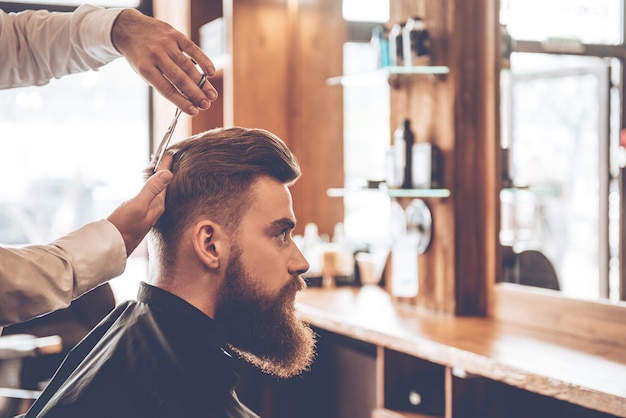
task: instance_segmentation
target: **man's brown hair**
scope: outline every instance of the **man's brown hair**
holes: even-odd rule
[[[268,176],[288,185],[296,181],[301,173],[297,160],[281,139],[266,130],[234,127],[213,129],[193,136],[169,147],[168,152],[174,153],[171,170],[174,175],[167,189],[164,212],[152,230],[164,266],[172,265],[181,232],[201,216],[208,216],[223,227],[231,234],[236,232],[239,221],[250,204],[251,195],[247,192],[251,185],[261,176]],[[144,171],[147,177],[153,173],[154,163]]]

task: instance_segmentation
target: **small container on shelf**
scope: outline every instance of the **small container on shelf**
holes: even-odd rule
[[[442,187],[443,181],[443,158],[441,150],[437,145],[430,143],[420,143],[414,145],[412,151],[412,187],[418,189],[429,189]]]
[[[389,33],[388,43],[389,47],[389,62],[391,66],[404,66],[403,49],[403,29],[406,23],[395,23]]]
[[[370,42],[374,49],[377,57],[377,67],[380,68],[388,67],[390,64],[389,41],[389,30],[386,26],[382,25],[378,25],[372,30],[372,34]]]
[[[387,162],[388,166],[387,173],[387,183],[389,187],[399,187],[410,190],[413,186],[412,179],[412,171],[413,173],[412,162],[413,154],[412,149],[415,141],[415,137],[411,129],[410,119],[404,118],[394,133],[394,143],[391,151],[387,157]]]
[[[424,20],[420,17],[413,17],[408,19],[402,30],[403,65],[408,67],[415,66],[425,66],[430,65],[430,43],[429,34]]]

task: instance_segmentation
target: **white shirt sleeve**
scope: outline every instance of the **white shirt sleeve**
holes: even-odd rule
[[[105,219],[88,224],[48,245],[36,245],[19,248],[0,248],[0,327],[12,323],[21,322],[45,313],[68,306],[71,300],[112,278],[116,277],[124,271],[127,258],[125,244],[121,235],[115,226]]]
[[[89,5],[82,5],[72,13],[51,12],[44,10],[35,11],[29,10],[18,13],[6,13],[0,10],[0,53],[2,60],[0,67],[0,89],[16,87],[47,84],[52,78],[59,78],[65,75],[90,70],[94,70],[122,56],[113,45],[111,38],[111,30],[116,18],[123,9],[105,9]]]

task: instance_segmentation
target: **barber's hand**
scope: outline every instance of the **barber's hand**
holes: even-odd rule
[[[159,165],[159,170],[147,180],[137,196],[123,203],[116,209],[111,214],[108,219],[120,232],[126,245],[127,255],[130,255],[140,243],[157,221],[164,211],[166,188],[173,176],[170,170],[172,159],[171,153],[165,153]]]
[[[204,83],[202,88],[197,87],[202,76],[192,61],[195,61],[208,77],[215,75],[214,65],[201,49],[186,36],[165,22],[149,17],[134,9],[128,9],[121,12],[114,23],[111,34],[112,43],[122,53],[133,68],[137,72],[160,93],[187,114],[196,115],[200,109],[206,110],[217,97],[216,89],[209,83]]]

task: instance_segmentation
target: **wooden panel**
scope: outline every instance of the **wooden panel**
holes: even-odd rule
[[[233,1],[233,20],[232,24],[233,44],[232,48],[233,62],[233,123],[237,126],[260,128],[266,129],[286,140],[288,139],[288,92],[289,88],[287,75],[288,67],[288,44],[290,37],[288,30],[286,1],[251,0]]]
[[[390,105],[391,111],[390,136],[403,118],[407,117],[411,120],[417,143],[426,142],[434,143],[442,149],[444,164],[444,187],[452,189],[452,198],[443,200],[431,199],[427,201],[433,215],[434,233],[430,247],[426,253],[418,258],[419,278],[419,294],[410,302],[431,310],[449,313],[456,312],[455,289],[455,269],[454,262],[456,247],[455,225],[453,220],[454,200],[453,165],[454,157],[454,123],[453,94],[449,77],[426,76],[413,78],[391,89]],[[426,22],[431,39],[432,65],[450,65],[446,45],[446,35],[445,31],[448,1],[431,2],[402,0],[391,2],[390,23],[406,21],[409,16],[423,16]],[[400,203],[407,206],[408,200]]]
[[[377,346],[376,363],[376,408],[383,408],[385,404],[385,384],[384,380],[385,372],[385,366],[384,357],[385,349],[381,346]]]
[[[293,188],[294,208],[299,225],[297,232],[301,233],[306,222],[317,223],[321,233],[332,235],[335,223],[343,221],[343,200],[327,197],[326,190],[333,187],[342,187],[344,179],[343,160],[343,114],[342,89],[326,85],[327,78],[343,73],[342,51],[347,32],[341,13],[341,2],[334,0],[311,0],[304,2],[291,2],[292,24],[294,28],[290,38],[295,42],[291,49],[292,56],[288,77],[292,78],[289,105],[286,109],[290,126],[289,135],[286,139],[302,166],[303,176]]]
[[[571,335],[589,340],[602,342],[626,347],[626,304],[596,303],[563,297],[560,293],[539,288],[525,287],[505,283],[501,283],[495,286],[495,293],[491,316],[499,320]]]
[[[452,0],[432,2],[424,1],[399,0],[391,3],[391,22],[405,21],[407,17],[417,15],[424,17],[431,36],[432,64],[450,66],[450,74],[442,78],[418,78],[408,84],[392,90],[391,99],[392,129],[401,118],[408,116],[414,124],[417,142],[430,141],[440,146],[444,156],[444,186],[451,189],[451,199],[428,201],[433,214],[435,231],[431,247],[419,260],[420,291],[415,301],[418,305],[432,310],[463,315],[487,315],[489,290],[495,280],[498,263],[498,204],[496,190],[499,186],[497,172],[497,101],[498,73],[495,61],[497,43],[495,36],[498,27],[495,0],[483,1]]]
[[[190,0],[190,9],[189,16],[191,28],[191,38],[196,44],[200,45],[200,37],[199,28],[205,24],[223,16],[223,5],[222,0],[206,0],[196,1]]]
[[[298,219],[297,234],[302,234],[304,225],[309,222],[317,223],[321,233],[332,234],[334,224],[343,220],[343,205],[341,200],[326,197],[326,189],[343,185],[343,155],[341,103],[341,90],[327,87],[326,79],[342,72],[342,40],[346,37],[340,2],[329,0],[308,1],[303,3],[283,0],[224,0],[224,16],[228,23],[228,47],[232,54],[232,63],[224,69],[223,94],[224,124],[267,129],[281,137],[298,157],[304,175],[293,187],[294,209]]]
[[[529,327],[504,323],[487,318],[465,317],[437,314],[424,310],[408,309],[391,303],[389,295],[381,289],[369,286],[361,289],[308,289],[298,295],[297,304],[299,317],[317,327],[345,335],[445,366],[454,368],[514,387],[591,409],[620,416],[626,416],[626,350],[624,346],[591,341]]]
[[[498,146],[497,124],[498,120],[499,73],[496,61],[498,47],[495,35],[498,31],[497,0],[455,0],[450,3],[447,28],[449,50],[450,80],[453,84],[454,120],[454,145],[452,198],[454,202],[455,256],[454,263],[456,275],[456,313],[462,315],[486,315],[489,302],[489,290],[495,282],[498,264],[499,195],[496,191],[500,188],[497,150]]]

